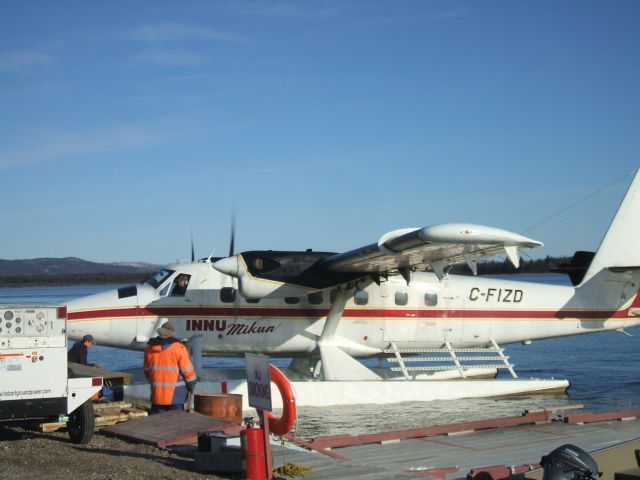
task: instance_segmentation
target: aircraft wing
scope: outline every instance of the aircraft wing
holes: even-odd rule
[[[448,266],[464,262],[476,273],[476,260],[505,253],[517,268],[519,264],[519,250],[541,246],[542,243],[512,232],[485,226],[469,224],[441,224],[418,229],[414,228],[391,231],[382,236],[378,242],[343,253],[315,252],[309,250],[302,252],[278,251],[247,251],[216,260],[213,264],[214,269],[237,279],[240,293],[246,298],[254,299],[296,296],[352,281],[367,275],[376,276],[399,273],[409,282],[411,270],[430,267],[440,279]]]
[[[318,268],[334,272],[383,274],[389,272],[398,271],[404,275],[410,269],[430,267],[441,279],[444,274],[444,269],[452,264],[467,263],[476,274],[475,262],[479,259],[506,253],[516,269],[519,265],[519,250],[543,246],[541,242],[504,230],[480,225],[456,223],[435,225],[422,228],[395,230],[384,235],[376,243],[325,258],[319,262]]]

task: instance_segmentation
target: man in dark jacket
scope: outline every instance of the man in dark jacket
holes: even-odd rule
[[[71,362],[87,365],[97,366],[98,365],[88,363],[88,349],[94,345],[94,340],[92,335],[85,335],[80,342],[78,340],[68,352],[68,361]]]

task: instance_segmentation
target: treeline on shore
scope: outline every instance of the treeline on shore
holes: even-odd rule
[[[110,284],[133,284],[143,282],[152,276],[154,272],[102,272],[98,273],[57,274],[47,275],[20,275],[0,276],[0,286],[8,287],[33,286],[73,285]]]
[[[478,262],[478,275],[505,274],[512,274],[516,273],[527,274],[539,274],[551,272],[556,268],[562,265],[568,265],[571,261],[572,257],[554,257],[549,256],[539,259],[521,259],[519,268],[517,270],[508,259]],[[451,273],[461,274],[470,273],[469,268],[465,265],[457,265],[452,268]]]
[[[22,275],[0,276],[0,286],[17,286],[95,284],[133,284],[142,282],[151,277],[154,272],[145,272],[115,273],[111,272],[93,273],[38,275]],[[521,259],[520,268],[516,269],[508,259],[482,262],[478,263],[478,275],[523,273],[527,274],[546,273],[559,266],[570,262],[571,257],[547,257],[538,259]],[[467,265],[455,265],[450,273],[459,274],[470,274]]]

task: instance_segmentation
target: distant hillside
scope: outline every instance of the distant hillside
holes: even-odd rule
[[[136,282],[147,278],[150,273],[157,270],[159,266],[151,264],[138,262],[99,263],[87,261],[76,257],[68,257],[64,258],[44,258],[9,260],[0,259],[0,285],[55,284],[84,283],[121,283]]]
[[[0,259],[0,286],[53,285],[76,284],[129,283],[138,283],[150,277],[152,273],[158,270],[161,266],[140,262],[120,263],[99,263],[86,261],[75,257],[65,258],[45,258],[14,260],[6,260]],[[571,257],[546,257],[541,259],[533,260],[522,259],[520,268],[516,270],[508,260],[486,261],[478,264],[478,274],[539,273],[548,272],[570,263]],[[451,273],[460,274],[471,274],[466,265],[457,265],[452,268]]]

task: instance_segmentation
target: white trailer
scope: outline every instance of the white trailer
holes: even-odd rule
[[[71,378],[67,365],[67,343],[66,306],[14,305],[0,305],[0,422],[24,423],[42,419],[55,420],[66,417],[70,440],[75,443],[88,443],[92,437],[95,424],[94,412],[91,397],[101,389],[103,381],[102,377],[84,378]]]

